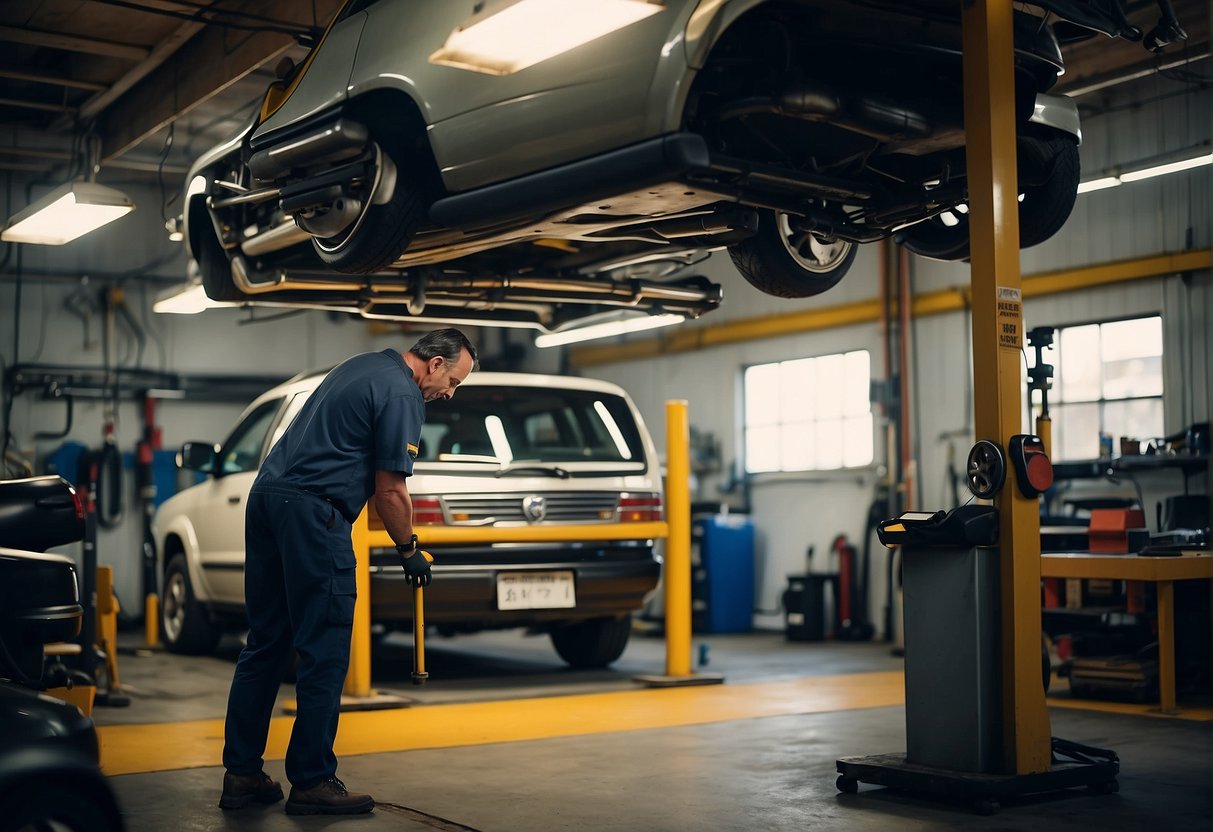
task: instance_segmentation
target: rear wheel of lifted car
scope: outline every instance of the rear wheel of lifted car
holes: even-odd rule
[[[162,607],[162,629],[167,649],[172,652],[194,655],[212,653],[218,643],[222,631],[209,619],[205,608],[197,600],[192,589],[184,554],[177,554],[170,561],[165,574]]]
[[[811,233],[794,229],[795,217],[780,211],[765,209],[759,211],[759,226],[754,235],[729,248],[730,256],[742,276],[755,287],[770,295],[787,298],[809,297],[822,293],[837,284],[848,271],[857,254],[857,245],[846,240],[823,241]]]
[[[607,666],[621,656],[627,644],[631,627],[630,617],[593,619],[562,626],[552,630],[550,637],[557,653],[566,662],[575,668],[598,668]]]
[[[336,271],[352,274],[370,273],[390,266],[407,246],[425,210],[424,192],[407,162],[405,149],[407,142],[399,135],[387,132],[376,138],[377,153],[374,178],[359,188],[353,218],[338,231],[327,236],[314,234],[312,241],[319,258]],[[330,212],[350,209],[339,201],[328,208]],[[318,227],[311,221],[303,219],[299,222],[305,229],[312,230],[309,226]]]
[[[1070,136],[1020,136],[1017,142],[1017,159],[1022,200],[1019,205],[1020,248],[1027,248],[1048,240],[1065,224],[1075,203],[1080,176],[1080,162],[1077,143]],[[970,251],[968,213],[948,212],[908,227],[897,235],[897,239],[909,250],[926,257],[951,261],[969,259]]]
[[[191,224],[198,223],[200,227],[196,238],[195,255],[205,292],[212,300],[224,302],[236,302],[244,300],[247,296],[235,286],[232,276],[231,264],[225,250],[216,236],[206,208],[200,198],[196,198],[197,206],[186,206],[193,212],[190,220]]]

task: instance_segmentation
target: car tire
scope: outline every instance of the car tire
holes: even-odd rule
[[[320,259],[335,271],[350,274],[363,274],[377,271],[389,266],[397,259],[412,237],[424,212],[423,190],[417,185],[417,178],[403,162],[405,154],[399,150],[406,143],[398,138],[386,137],[377,141],[381,159],[374,188],[367,198],[357,219],[337,237],[312,237],[313,246]],[[392,188],[391,196],[380,204],[374,203],[374,192],[390,184]]]
[[[1032,183],[1021,185],[1023,199],[1019,205],[1020,248],[1028,248],[1048,240],[1064,225],[1074,207],[1080,175],[1080,162],[1077,144],[1068,136],[1037,137],[1021,135],[1017,142],[1018,164],[1021,170],[1019,179]],[[896,237],[908,250],[925,257],[948,261],[967,260],[970,255],[968,214],[950,213],[957,221],[955,225],[945,225],[941,217],[934,217],[904,229]]]
[[[70,832],[120,832],[122,825],[116,803],[104,783],[87,781],[78,775],[66,774],[59,778],[49,774],[41,774],[36,782],[23,781],[6,790],[0,797],[0,804],[3,808],[3,828],[8,829],[52,829]]]
[[[854,261],[859,247],[855,243],[843,240],[825,243],[810,233],[792,231],[788,213],[767,209],[759,210],[759,224],[754,235],[728,248],[730,255],[737,269],[748,282],[766,294],[786,298],[798,298],[815,296],[835,286],[845,275]]]
[[[591,619],[557,627],[550,632],[550,638],[557,653],[566,663],[576,668],[600,668],[608,665],[620,657],[626,647],[631,632],[631,621],[629,617]]]
[[[171,652],[190,655],[205,655],[213,652],[221,636],[221,630],[210,619],[203,605],[197,600],[193,591],[184,554],[177,554],[170,561],[165,573],[161,623],[167,649]]]
[[[209,211],[201,200],[197,200],[199,204],[192,208],[191,224],[197,223],[202,226],[197,234],[195,256],[205,293],[212,300],[222,302],[237,302],[245,300],[247,296],[235,286],[232,276],[231,263],[223,247],[217,238],[210,219]]]

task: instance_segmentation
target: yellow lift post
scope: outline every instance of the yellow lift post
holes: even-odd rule
[[[1024,434],[1020,395],[1023,340],[1022,291],[1019,263],[1019,221],[1015,110],[1012,0],[962,0],[964,96],[971,262],[972,334],[976,438],[995,444],[1007,460],[1012,437]],[[1001,683],[1001,771],[958,770],[908,763],[904,754],[839,759],[838,789],[853,793],[861,781],[937,796],[972,800],[982,814],[998,811],[1001,798],[1084,786],[1102,792],[1115,792],[1119,763],[1114,753],[1057,740],[1058,753],[1068,757],[1067,749],[1083,751],[1082,762],[1056,762],[1041,674],[1042,626],[1039,503],[1035,497],[1025,497],[1011,475],[993,498],[999,517],[998,557],[1000,620],[999,664]],[[906,662],[913,662],[912,646]]]
[[[1020,402],[1023,331],[1018,219],[1012,15],[1010,0],[983,0],[964,4],[963,20],[965,114],[970,230],[975,438],[992,440],[1005,451],[1012,435],[1023,433]],[[1035,498],[1026,498],[1009,482],[994,500],[1000,511],[1000,581],[1002,625],[1003,717],[1004,766],[1007,773],[1023,774],[1048,770],[1051,758],[1049,721],[1040,679],[1041,633],[1039,504]]]

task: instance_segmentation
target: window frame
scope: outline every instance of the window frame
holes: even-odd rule
[[[271,434],[284,401],[286,397],[278,397],[264,401],[255,407],[235,426],[221,446],[216,458],[215,473],[216,478],[257,471],[262,463],[267,452],[267,441]],[[255,465],[250,468],[238,470],[225,470],[225,460],[228,454],[238,442],[242,441],[259,418],[268,411],[269,416],[264,431],[261,436]]]
[[[1120,436],[1123,428],[1113,431],[1105,422],[1107,405],[1144,401],[1158,401],[1162,409],[1161,430],[1165,432],[1167,405],[1166,370],[1167,342],[1162,311],[1154,311],[1102,319],[1085,320],[1052,325],[1054,332],[1054,347],[1042,353],[1044,362],[1054,366],[1054,375],[1049,390],[1049,413],[1054,440],[1053,459],[1058,462],[1086,460],[1087,456],[1061,457],[1056,447],[1058,438],[1065,435],[1061,417],[1067,407],[1086,405],[1095,406],[1098,418],[1099,433]],[[1103,326],[1158,318],[1162,336],[1160,341],[1159,370],[1160,391],[1156,394],[1109,398],[1105,397],[1105,361],[1102,354]],[[1096,357],[1100,371],[1098,397],[1089,399],[1066,399],[1061,396],[1066,381],[1061,372],[1061,338],[1062,332],[1092,326],[1098,327],[1100,352]],[[1039,396],[1033,396],[1027,385],[1029,380],[1025,369],[1024,383],[1032,424],[1040,413]],[[1034,365],[1035,355],[1025,350],[1025,366],[1028,370]],[[1119,455],[1119,448],[1114,444],[1113,455]]]
[[[877,462],[876,422],[875,403],[872,397],[872,350],[864,345],[853,348],[777,360],[756,362],[742,366],[738,382],[739,395],[738,420],[743,474],[747,477],[796,477],[841,474],[871,469]],[[748,438],[747,434],[752,426],[747,419],[748,401],[748,387],[746,379],[749,370],[760,367],[779,367],[786,363],[827,359],[837,357],[842,358],[853,353],[865,353],[867,360],[867,373],[866,394],[868,427],[871,452],[867,460],[859,464],[847,465],[844,454],[842,463],[835,467],[819,467],[790,468],[780,467],[775,469],[751,470]],[[846,414],[845,409],[840,418],[845,428],[846,423],[861,414]],[[825,420],[815,417],[807,421],[811,427]],[[788,423],[778,418],[773,424],[781,428]]]

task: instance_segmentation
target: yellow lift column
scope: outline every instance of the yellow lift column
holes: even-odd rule
[[[970,235],[976,439],[997,444],[1005,461],[1012,436],[1024,433],[1020,403],[1020,371],[1023,336],[1014,109],[1013,0],[959,0],[962,9],[965,124]],[[986,773],[909,763],[905,754],[844,758],[837,761],[839,791],[855,793],[861,781],[951,799],[969,799],[982,814],[997,812],[1003,798],[1065,790],[1079,785],[1100,793],[1115,793],[1119,762],[1115,752],[1058,741],[1059,761],[1053,762],[1054,749],[1041,676],[1041,629],[1039,523],[1039,501],[1022,496],[1013,473],[994,497],[999,517],[999,571],[1002,770]],[[908,645],[907,666],[914,661],[914,648]]]
[[[1012,13],[1011,0],[978,0],[963,2],[964,95],[969,204],[972,302],[972,331],[976,438],[992,441],[1006,451],[1011,436],[1024,432],[1020,404],[1023,331],[1018,218]],[[1002,609],[1003,735],[1005,773],[1024,774],[1049,770],[1051,757],[1050,725],[1040,678],[1041,637],[1039,501],[1023,497],[1010,478],[995,500],[1000,512],[1000,586]]]

